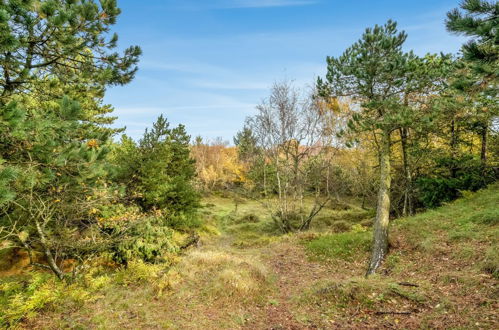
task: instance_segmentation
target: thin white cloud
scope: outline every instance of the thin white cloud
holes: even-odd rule
[[[115,111],[112,113],[120,116],[129,115],[145,115],[156,114],[160,114],[165,111],[165,108],[161,107],[150,107],[146,106],[142,107],[139,106],[135,107],[122,107],[119,106],[115,107]]]
[[[192,111],[196,111],[196,115],[198,114],[197,111],[208,110],[225,110],[229,109],[238,110],[253,109],[256,105],[251,103],[246,103],[234,101],[235,102],[223,102],[217,104],[197,105],[188,105],[176,106],[166,105],[163,107],[143,107],[139,106],[131,107],[116,107],[114,114],[125,116],[144,115],[156,115],[172,113],[177,112]],[[145,125],[148,123],[142,122],[134,122],[135,125]]]
[[[255,104],[237,103],[223,103],[221,104],[199,105],[176,106],[168,107],[167,106],[167,110],[174,111],[186,111],[209,110],[216,110],[229,109],[238,110],[251,108],[249,109],[255,108]],[[197,115],[197,113],[194,114]]]
[[[186,60],[181,61],[174,59],[163,59],[161,62],[157,61],[144,61],[140,63],[140,67],[148,70],[165,71],[186,73],[193,74],[222,74],[230,72],[225,68],[194,60],[184,61]]]
[[[255,8],[276,7],[301,6],[312,5],[318,3],[318,1],[310,0],[233,0],[231,1],[226,1],[219,6],[222,8]]]

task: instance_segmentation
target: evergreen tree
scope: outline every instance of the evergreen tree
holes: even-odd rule
[[[32,264],[50,268],[61,279],[64,275],[59,266],[64,259],[70,258],[81,261],[112,243],[102,234],[97,218],[98,207],[109,199],[107,176],[108,168],[106,160],[110,136],[117,131],[103,126],[112,122],[114,118],[106,116],[113,108],[102,103],[106,86],[126,84],[133,78],[140,53],[139,47],[129,47],[122,56],[112,50],[117,46],[117,35],[107,37],[120,12],[114,0],[93,1],[33,0],[8,0],[0,2],[0,188],[2,194],[0,209],[0,226],[7,232],[13,247],[25,248],[32,258]],[[37,252],[43,253],[48,264],[36,264]]]
[[[257,148],[257,140],[256,136],[252,132],[251,128],[245,125],[241,131],[237,132],[233,140],[238,149],[239,158],[244,161],[247,161],[255,157],[258,151]]]
[[[164,211],[166,223],[175,227],[185,229],[197,225],[197,210],[199,206],[199,195],[194,188],[193,183],[195,175],[195,162],[190,156],[190,136],[186,133],[184,125],[171,129],[167,120],[161,115],[153,125],[151,130],[147,129],[137,144],[127,137],[123,138],[121,144],[116,151],[114,160],[118,169],[116,181],[126,186],[128,200],[138,202],[144,211],[160,210]]]
[[[115,0],[85,1],[45,0],[41,1],[27,0],[9,0],[0,2],[0,29],[1,33],[0,44],[0,103],[5,104],[13,94],[36,91],[38,86],[34,82],[56,79],[71,87],[82,86],[81,82],[87,79],[100,86],[112,84],[125,84],[132,80],[137,69],[136,65],[141,51],[139,47],[134,46],[127,48],[122,57],[116,52],[111,52],[117,45],[118,38],[116,34],[108,37],[111,26],[115,24],[120,11]]]
[[[61,279],[64,275],[58,265],[65,258],[82,259],[100,249],[99,244],[105,244],[104,239],[97,234],[99,229],[94,213],[95,208],[105,202],[107,189],[104,185],[107,173],[105,159],[108,149],[107,145],[101,145],[95,140],[80,141],[86,130],[79,104],[65,97],[57,106],[36,112],[31,112],[29,118],[20,105],[11,102],[0,111],[0,150],[3,160],[0,169],[2,176],[10,180],[4,180],[4,185],[0,190],[6,191],[0,206],[0,225],[12,234],[9,238],[13,245],[27,250],[31,258],[38,252],[43,252],[50,268]],[[31,263],[36,264],[33,258]]]
[[[391,159],[392,132],[404,121],[404,111],[403,94],[410,82],[412,65],[416,56],[412,53],[404,53],[401,48],[407,37],[406,32],[397,32],[397,24],[389,20],[385,25],[367,29],[360,40],[352,45],[339,58],[327,57],[328,69],[325,83],[322,79],[318,79],[318,89],[323,96],[334,97],[348,97],[360,105],[361,110],[355,113],[349,124],[350,129],[360,132],[365,131],[373,132],[376,140],[379,160],[380,180],[376,217],[374,225],[374,234],[372,255],[367,274],[373,274],[381,264],[388,250],[388,232],[390,209]]]
[[[190,137],[187,133],[184,125],[179,125],[170,132],[170,146],[172,153],[172,159],[169,165],[169,174],[173,178],[171,183],[172,187],[169,196],[170,200],[168,208],[177,213],[181,213],[194,218],[199,207],[199,195],[192,184],[196,174],[195,160],[191,158],[190,149]]]
[[[478,134],[481,140],[481,153],[480,157],[485,172],[487,161],[487,142],[492,120],[499,115],[499,109],[497,101],[499,68],[499,35],[497,31],[499,24],[499,4],[496,0],[492,2],[481,0],[464,0],[461,5],[461,10],[455,9],[448,13],[446,23],[448,31],[470,37],[469,41],[462,46],[463,60],[453,85],[455,89],[462,91],[466,98],[471,99],[468,108],[473,112],[472,127]]]
[[[453,33],[465,35],[472,38],[462,47],[464,59],[474,63],[474,68],[477,73],[491,78],[496,79],[499,74],[498,59],[499,61],[499,35],[497,31],[499,24],[499,3],[496,1],[472,0],[464,0],[460,6],[463,11],[456,9],[450,11],[447,15],[446,25],[448,30]]]

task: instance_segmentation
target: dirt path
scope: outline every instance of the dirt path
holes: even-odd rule
[[[315,324],[298,320],[295,312],[294,301],[304,290],[318,280],[327,278],[329,271],[327,267],[316,262],[309,261],[302,247],[292,243],[277,243],[254,251],[252,252],[258,254],[271,273],[275,280],[274,286],[275,290],[269,298],[269,303],[259,308],[249,308],[252,314],[252,320],[243,326],[243,329],[316,329],[320,327]]]

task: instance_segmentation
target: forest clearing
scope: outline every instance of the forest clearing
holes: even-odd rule
[[[257,202],[251,201],[241,204],[235,212],[233,199],[219,197],[206,199],[203,213],[208,219],[199,247],[187,250],[172,267],[168,267],[138,263],[117,274],[95,274],[88,286],[80,287],[50,281],[43,289],[53,292],[54,304],[49,304],[44,313],[22,324],[20,328],[42,328],[47,329],[74,328],[225,329],[246,329],[257,328],[280,329],[349,328],[493,328],[497,323],[497,254],[498,234],[497,230],[499,187],[495,185],[489,189],[470,195],[447,206],[409,218],[396,220],[393,230],[391,254],[379,276],[366,279],[363,275],[370,246],[368,228],[362,224],[370,215],[355,208],[338,211],[331,208],[318,225],[329,228],[312,228],[310,232],[283,236],[277,233]],[[88,301],[80,295],[85,292],[94,297]]]
[[[323,0],[152,0],[147,2],[107,0],[0,0],[0,328],[15,329],[499,329],[499,82],[499,2],[483,0],[401,1],[384,0],[342,4]]]

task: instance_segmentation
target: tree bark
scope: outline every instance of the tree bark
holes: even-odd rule
[[[60,269],[55,261],[51,251],[47,243],[45,235],[41,226],[38,220],[35,220],[36,227],[40,240],[40,244],[41,244],[44,251],[44,253],[50,268],[57,277],[62,280],[64,278],[64,274],[62,270]]]
[[[390,131],[386,128],[382,134],[379,151],[380,169],[380,184],[378,194],[377,211],[374,226],[372,254],[366,276],[368,276],[375,273],[375,272],[381,264],[388,251],[388,232],[389,222],[390,200],[389,192],[390,194],[391,176],[390,171],[391,167],[390,162]]]

